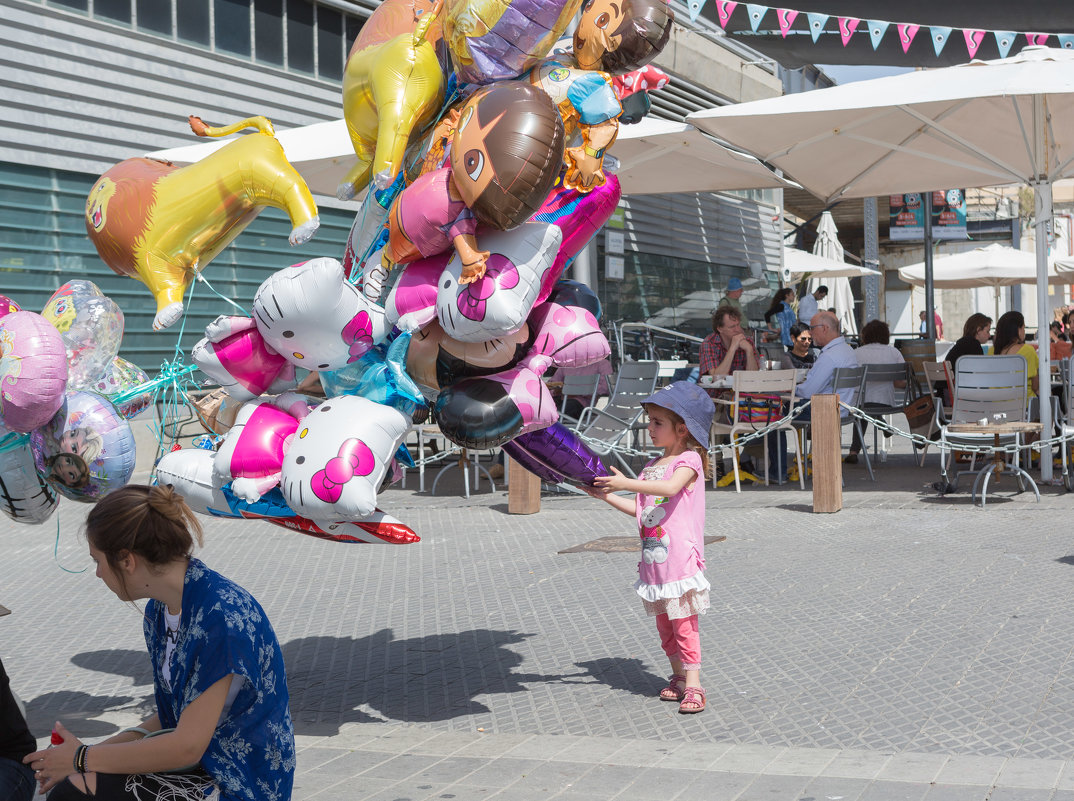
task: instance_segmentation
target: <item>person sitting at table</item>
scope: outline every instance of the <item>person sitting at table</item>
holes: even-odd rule
[[[832,393],[835,369],[841,367],[853,368],[858,366],[854,351],[842,336],[838,319],[835,314],[826,311],[815,314],[811,320],[810,327],[814,343],[821,348],[815,362],[803,382],[797,386],[795,396],[803,400],[811,399],[815,394],[827,394]],[[787,451],[784,431],[769,432],[769,452],[777,455],[776,463],[768,466],[769,480],[781,483],[787,480]],[[840,400],[849,405],[854,405],[856,390],[844,389],[839,392]],[[797,419],[806,421],[810,419],[810,409],[806,409]]]
[[[1050,325],[1049,329],[1050,341],[1050,353],[1049,357],[1052,362],[1057,362],[1063,359],[1071,357],[1072,351],[1072,344],[1067,338],[1062,329],[1062,325],[1057,321],[1053,321]]]
[[[779,290],[775,294],[769,308],[764,315],[765,322],[773,333],[778,333],[780,340],[786,349],[793,345],[790,330],[797,320],[793,305],[795,298],[794,288],[787,287]]]
[[[906,364],[900,351],[890,344],[890,329],[887,323],[873,319],[861,331],[861,346],[855,350],[854,354],[859,365],[877,365]],[[867,382],[860,407],[867,412],[871,408],[895,406],[895,388],[905,388],[906,380],[891,382]],[[849,453],[844,459],[845,463],[856,464],[863,444],[858,428],[855,427]],[[861,435],[868,429],[868,422],[862,420]],[[890,436],[890,432],[885,432],[885,436]]]
[[[705,338],[700,347],[700,375],[719,376],[730,375],[740,370],[755,371],[759,369],[756,351],[750,338],[743,332],[741,312],[730,306],[719,306],[713,316],[713,333]],[[710,395],[717,396],[724,395],[723,391],[707,389]]]
[[[792,344],[789,350],[783,354],[780,364],[780,369],[808,369],[812,367],[816,358],[812,348],[813,339],[808,325],[796,323],[790,327],[789,332]]]
[[[945,360],[951,364],[953,374],[959,357],[966,355],[984,355],[983,345],[989,341],[992,319],[983,313],[975,313],[968,318],[964,325],[963,334],[946,354]]]
[[[1008,311],[997,320],[993,351],[993,355],[1021,355],[1025,358],[1027,366],[1027,398],[1034,398],[1038,396],[1039,390],[1039,363],[1037,351],[1030,345],[1025,342],[1025,323],[1023,315],[1016,311]]]

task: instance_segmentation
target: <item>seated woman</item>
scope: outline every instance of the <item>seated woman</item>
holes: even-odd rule
[[[99,579],[123,602],[148,599],[142,624],[152,664],[157,711],[137,729],[124,731],[100,743],[88,747],[58,722],[56,728],[64,743],[28,755],[24,760],[34,771],[42,792],[50,790],[49,801],[81,801],[94,796],[111,801],[180,801],[209,798],[287,801],[291,796],[295,766],[295,749],[283,658],[277,638],[260,604],[241,587],[210,569],[191,555],[195,538],[201,544],[201,528],[192,511],[172,488],[129,485],[107,495],[90,510],[85,531]]]
[[[788,331],[792,343],[790,349],[782,355],[780,369],[809,369],[815,363],[815,355],[812,349],[812,336],[808,324],[796,323],[789,327]]]
[[[945,360],[951,364],[953,374],[958,358],[965,355],[984,355],[983,345],[989,341],[992,319],[983,313],[975,313],[968,318],[964,325],[963,334],[946,354]]]
[[[905,364],[904,358],[899,350],[890,345],[890,330],[888,324],[879,320],[871,320],[861,331],[861,346],[854,352],[859,365],[880,365]],[[891,407],[895,405],[895,388],[905,388],[906,380],[887,383],[867,382],[860,408],[868,412],[871,407]],[[856,463],[863,444],[857,427],[855,425],[852,443],[848,454],[844,461],[851,464]],[[863,421],[861,428],[862,435],[867,429],[868,423]]]
[[[1021,355],[1025,358],[1027,365],[1027,398],[1036,398],[1039,392],[1039,362],[1036,349],[1025,343],[1025,323],[1023,315],[1016,311],[1008,311],[997,320],[993,355],[1009,355],[1016,354]]]

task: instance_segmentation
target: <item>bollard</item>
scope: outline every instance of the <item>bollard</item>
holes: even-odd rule
[[[539,477],[523,467],[513,459],[508,458],[508,513],[513,514],[532,514],[540,511],[540,501],[541,481]]]
[[[812,455],[813,479],[813,513],[832,513],[840,511],[842,506],[841,428],[839,398],[837,394],[813,395],[811,407]]]

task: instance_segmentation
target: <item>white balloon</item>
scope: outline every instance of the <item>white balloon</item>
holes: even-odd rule
[[[14,440],[8,440],[8,447],[0,451],[0,508],[9,517],[21,523],[41,524],[52,515],[59,503],[57,495],[51,486],[38,474],[28,438],[19,444]]]

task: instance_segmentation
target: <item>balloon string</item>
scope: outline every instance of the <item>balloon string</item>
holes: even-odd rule
[[[60,513],[57,509],[56,530],[56,538],[54,546],[54,559],[57,565],[65,572],[73,574],[79,574],[87,571],[88,567],[78,570],[74,570],[66,568],[60,563],[58,553],[61,529],[60,526]]]
[[[0,454],[8,452],[22,447],[28,443],[30,439],[29,434],[25,434],[12,432],[0,438]]]
[[[251,317],[250,313],[243,307],[230,298],[222,294],[214,288],[212,284],[204,277],[202,272],[197,272],[197,281],[205,284],[209,290],[222,299],[236,308],[244,317]],[[191,296],[193,293],[193,281],[191,287]]]

